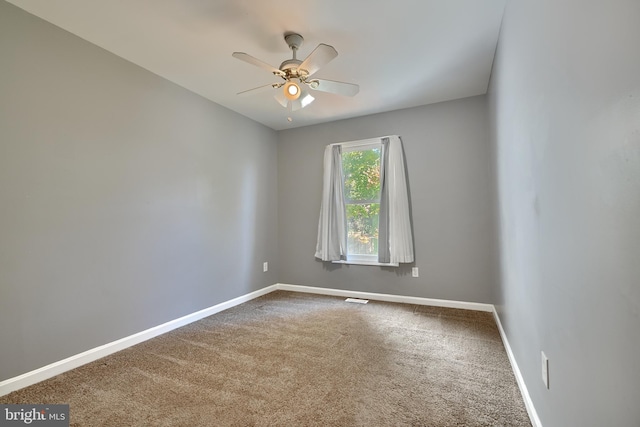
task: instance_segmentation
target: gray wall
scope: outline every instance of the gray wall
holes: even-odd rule
[[[278,157],[279,215],[279,280],[283,283],[434,298],[490,303],[497,275],[494,218],[494,186],[485,97],[471,98],[279,132]],[[399,269],[324,263],[314,258],[321,191],[323,150],[328,143],[362,139],[398,133],[402,137],[406,154],[412,203],[416,254],[416,265],[420,270],[420,278],[412,278],[410,265]]]
[[[0,381],[277,282],[277,133],[221,107],[1,1],[0,12]],[[262,261],[270,261],[271,272],[262,273]]]
[[[587,2],[580,0],[519,0],[507,5],[489,96],[497,155],[502,265],[502,281],[497,300],[499,313],[543,426],[640,426],[640,165],[640,1]],[[541,380],[540,351],[544,350],[550,360],[550,389],[546,391]]]

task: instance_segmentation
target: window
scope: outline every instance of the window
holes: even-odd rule
[[[374,144],[362,147],[343,147],[342,162],[342,170],[344,182],[344,197],[347,227],[347,261],[371,263],[378,263],[380,196],[380,180],[381,144]]]
[[[330,144],[325,148],[322,196],[315,257],[323,261],[356,263],[393,266],[414,261],[412,228],[410,218],[410,208],[403,149],[400,137],[396,135],[359,141]]]

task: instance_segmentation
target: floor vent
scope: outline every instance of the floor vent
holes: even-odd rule
[[[368,302],[368,300],[362,299],[352,298],[348,298],[344,301],[352,303],[367,304]]]

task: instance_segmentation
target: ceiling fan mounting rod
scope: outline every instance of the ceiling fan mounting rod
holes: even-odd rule
[[[293,32],[286,32],[284,36],[285,41],[292,51],[292,59],[290,59],[283,61],[279,68],[281,74],[277,74],[286,81],[289,81],[293,78],[297,78],[301,80],[308,74],[298,68],[302,61],[297,59],[297,52],[304,40],[301,35]]]

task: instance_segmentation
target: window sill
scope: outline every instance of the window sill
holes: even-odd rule
[[[380,266],[383,267],[399,267],[399,263],[381,263],[372,261],[360,260],[342,260],[338,261],[332,261],[332,263],[355,265]]]

